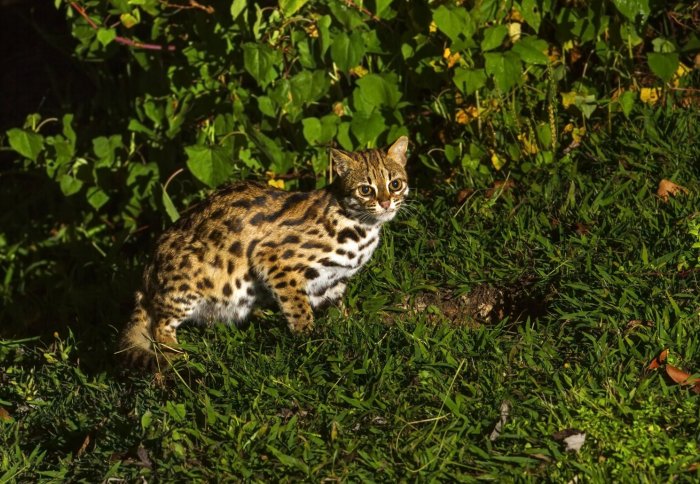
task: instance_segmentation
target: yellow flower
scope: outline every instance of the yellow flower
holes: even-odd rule
[[[521,23],[517,22],[512,22],[508,24],[508,32],[510,40],[514,43],[521,39]]]
[[[269,179],[268,181],[268,185],[278,188],[283,189],[285,188],[285,184],[284,180],[278,179]]]
[[[368,70],[361,65],[359,65],[350,69],[350,74],[354,75],[359,78],[361,78],[367,74]]]
[[[435,33],[437,30],[437,26],[435,22],[433,21],[432,21],[429,26],[429,33]]]
[[[317,27],[315,23],[313,23],[309,25],[309,26],[305,28],[305,30],[307,34],[310,38],[318,38],[319,36],[319,32]]]
[[[462,56],[458,53],[460,52],[452,53],[449,48],[445,48],[444,52],[443,53],[443,57],[447,62],[448,69],[453,67],[459,60]]]
[[[458,109],[455,115],[455,119],[457,123],[463,125],[467,124],[472,120],[478,118],[480,111],[474,106],[469,106],[467,107]]]
[[[641,88],[640,93],[640,99],[643,103],[655,105],[658,101],[660,96],[660,88],[652,88],[644,87],[646,88]]]

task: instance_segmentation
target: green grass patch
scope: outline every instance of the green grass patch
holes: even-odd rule
[[[318,321],[318,331],[310,338],[291,337],[275,313],[254,321],[245,331],[220,325],[208,329],[189,327],[181,335],[189,354],[161,377],[115,371],[110,350],[117,329],[104,325],[100,339],[82,337],[77,328],[48,342],[0,340],[0,406],[7,411],[0,421],[0,481],[100,481],[110,478],[161,480],[308,480],[393,481],[401,479],[524,480],[658,481],[699,478],[700,396],[644,368],[661,349],[669,347],[677,365],[691,372],[700,370],[700,275],[694,228],[700,207],[699,114],[689,111],[651,114],[619,126],[611,136],[595,133],[565,161],[514,178],[514,187],[487,198],[486,187],[461,180],[436,186],[420,186],[409,210],[390,227],[370,266],[352,282],[347,297],[349,316],[332,309]],[[491,287],[503,297],[498,317],[467,321],[470,310],[451,311],[474,295],[477,287]],[[570,428],[587,433],[580,452],[567,452],[554,434]],[[688,187],[689,192],[664,203],[654,192],[663,177]],[[506,400],[511,409],[497,439],[490,438]],[[457,204],[457,192],[466,186],[475,190]]]

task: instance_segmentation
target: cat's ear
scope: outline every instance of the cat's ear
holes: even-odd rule
[[[337,175],[341,176],[345,174],[351,167],[356,161],[351,157],[349,153],[339,149],[331,148],[330,151],[333,169]]]
[[[405,136],[401,136],[390,146],[387,152],[387,156],[395,162],[401,165],[401,166],[405,166],[407,160],[406,153],[408,145],[408,138]]]

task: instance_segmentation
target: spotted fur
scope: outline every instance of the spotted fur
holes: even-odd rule
[[[152,260],[145,270],[142,290],[137,293],[135,311],[121,338],[121,352],[131,364],[149,364],[177,350],[176,330],[183,321],[190,320],[207,323],[214,321],[243,322],[256,305],[277,302],[291,331],[297,333],[310,331],[314,321],[312,310],[338,301],[344,293],[347,281],[367,262],[378,245],[381,226],[395,216],[409,190],[405,171],[407,138],[402,136],[387,150],[370,150],[352,153],[331,150],[331,158],[338,177],[329,187],[306,193],[288,192],[251,182],[240,183],[220,189],[190,214],[176,223],[160,237]]]

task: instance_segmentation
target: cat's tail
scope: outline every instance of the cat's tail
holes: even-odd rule
[[[150,367],[155,357],[152,342],[153,340],[151,318],[143,303],[144,296],[142,292],[137,292],[135,307],[130,320],[121,333],[116,354],[127,366],[134,367]]]

